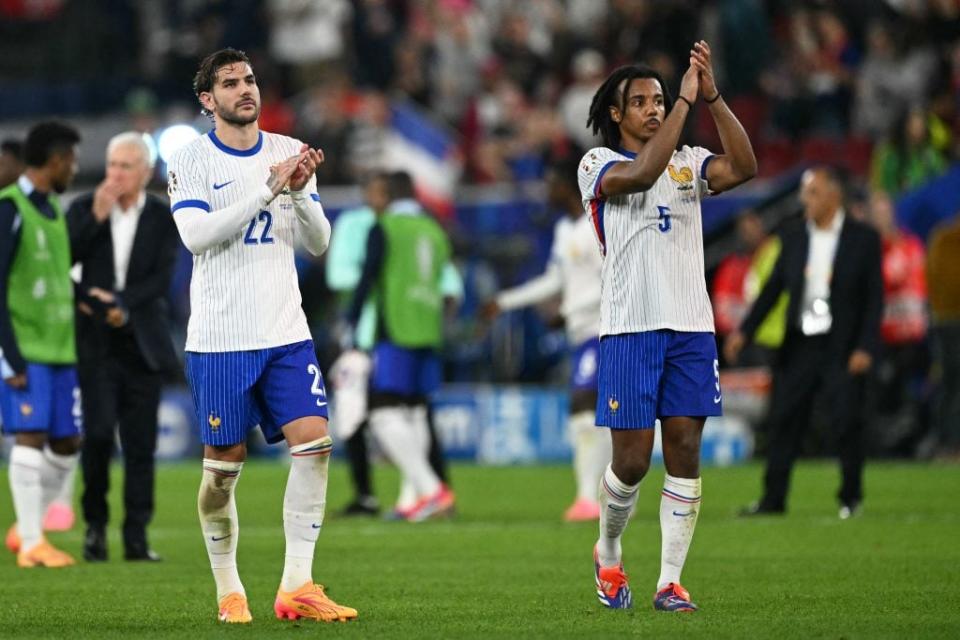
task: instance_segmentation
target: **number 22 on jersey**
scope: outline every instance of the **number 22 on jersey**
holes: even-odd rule
[[[247,228],[244,238],[244,243],[249,245],[266,244],[270,244],[274,243],[274,238],[270,235],[272,224],[272,215],[269,211],[263,210],[251,220]],[[262,227],[258,234],[257,230],[258,223],[262,223]]]

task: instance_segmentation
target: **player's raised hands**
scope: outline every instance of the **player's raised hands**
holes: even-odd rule
[[[681,81],[679,96],[688,101],[691,105],[696,102],[700,87],[699,69],[694,64],[694,59],[691,55],[690,62],[690,66],[684,74]]]
[[[691,52],[691,65],[697,69],[699,75],[700,85],[700,89],[704,98],[708,102],[713,102],[719,95],[719,91],[716,85],[712,64],[712,59],[710,47],[704,40],[700,40],[699,42],[695,43]]]
[[[270,174],[267,181],[267,185],[275,196],[279,194],[288,184],[306,155],[305,151],[300,153],[290,157],[276,165],[270,166]]]
[[[318,149],[311,149],[304,143],[301,148],[301,153],[306,154],[291,177],[289,184],[291,190],[298,191],[304,188],[315,173],[318,166],[324,162],[324,156],[322,150]]]

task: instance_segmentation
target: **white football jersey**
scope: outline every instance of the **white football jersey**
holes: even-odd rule
[[[586,152],[578,169],[578,180],[585,209],[590,218],[603,255],[600,327],[600,336],[666,329],[689,332],[714,332],[714,320],[705,280],[702,222],[700,200],[709,193],[704,170],[713,153],[703,148],[686,146],[674,152],[666,170],[648,191],[606,198],[600,194],[601,178],[607,169],[616,162],[631,161],[635,154],[599,147]]]
[[[513,288],[501,292],[497,297],[498,305],[505,310],[516,309],[540,302],[558,293],[562,294],[561,313],[565,320],[567,335],[572,346],[598,336],[600,312],[600,283],[602,259],[597,250],[589,216],[580,216],[576,221],[565,216],[556,222],[549,263],[544,274]]]
[[[585,215],[574,221],[566,217],[557,222],[551,259],[557,262],[561,269],[563,284],[561,312],[565,319],[567,332],[572,343],[579,343],[598,336],[600,313],[602,256],[597,252],[590,217]]]
[[[191,309],[185,350],[196,352],[242,351],[275,347],[311,339],[301,300],[294,260],[298,224],[291,197],[282,192],[229,239],[194,257],[190,293]],[[215,216],[217,211],[253,195],[266,184],[271,166],[300,152],[300,141],[285,136],[261,132],[258,143],[249,150],[237,150],[226,146],[211,131],[178,151],[169,162],[168,189],[173,213],[184,206],[205,209]],[[317,199],[315,176],[305,190]]]

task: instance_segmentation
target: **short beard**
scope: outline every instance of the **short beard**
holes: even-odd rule
[[[246,116],[242,117],[238,115],[236,111],[231,111],[217,105],[216,113],[222,121],[232,125],[243,126],[250,124],[257,121],[260,113],[260,107],[257,106],[254,113],[250,116]]]

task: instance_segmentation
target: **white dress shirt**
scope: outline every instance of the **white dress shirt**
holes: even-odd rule
[[[145,203],[145,194],[142,190],[133,205],[126,209],[122,209],[118,203],[114,205],[109,217],[113,246],[115,274],[114,290],[119,292],[124,290],[130,258],[139,219]]]
[[[809,249],[805,272],[805,282],[801,320],[801,330],[806,335],[818,335],[828,333],[832,324],[832,314],[830,308],[830,288],[836,251],[846,213],[841,209],[836,212],[833,219],[827,228],[821,229],[811,221],[807,223],[809,238]]]

